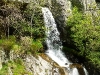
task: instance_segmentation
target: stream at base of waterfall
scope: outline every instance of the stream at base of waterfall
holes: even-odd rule
[[[69,73],[69,75],[80,75],[77,68],[76,67],[72,68],[70,68],[70,65],[74,63],[71,62],[67,59],[62,51],[62,42],[60,40],[60,36],[59,38],[60,33],[58,32],[56,24],[51,12],[50,11],[48,8],[44,7],[43,6],[42,11],[44,19],[44,21],[46,29],[45,34],[46,32],[46,42],[48,50],[47,48],[46,53],[52,60],[53,60],[57,63],[62,67],[65,67]],[[85,75],[89,75],[88,74],[87,70],[83,67],[84,73]]]

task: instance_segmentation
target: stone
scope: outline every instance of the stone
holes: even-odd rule
[[[72,64],[71,63],[69,67],[72,68],[77,68],[79,73],[79,74],[84,75],[85,75],[84,68],[83,66],[82,68],[82,65],[75,63]]]
[[[34,75],[65,75],[64,69],[59,66],[59,65],[58,65],[53,60],[51,60],[51,58],[48,57],[47,55],[43,54],[42,55],[38,56],[38,58],[35,58],[34,56],[31,55],[27,55],[27,57],[25,58],[25,60],[24,60],[24,65],[25,65],[27,71],[31,72],[32,74],[34,74]],[[29,62],[28,60],[30,60]],[[53,64],[51,64],[53,62]],[[28,62],[27,61],[28,61]]]
[[[67,0],[52,0],[52,4],[51,2],[52,5],[51,10],[57,24],[58,29],[60,33],[60,37],[62,41],[63,40],[64,41],[66,37],[66,32],[65,34],[66,30],[65,28],[66,24],[66,23],[68,16],[70,16],[72,11],[71,10],[71,2]],[[59,13],[59,11],[60,11],[60,12]]]
[[[83,5],[85,11],[89,11],[89,10],[97,8],[95,0],[82,0],[82,2],[81,2]]]

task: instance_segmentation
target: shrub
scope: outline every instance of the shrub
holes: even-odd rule
[[[30,51],[34,54],[37,54],[39,52],[43,52],[43,46],[41,41],[39,40],[33,40]]]
[[[15,37],[11,36],[10,35],[9,39],[1,39],[0,44],[0,46],[4,48],[4,50],[11,50],[16,41]]]
[[[92,16],[91,15],[83,14],[77,11],[79,10],[76,8],[74,8],[73,13],[74,14],[70,17],[69,18],[67,24],[67,26],[70,26],[70,31],[72,32],[69,33],[71,38],[76,46],[80,51],[79,52],[80,55],[84,56],[88,55],[91,51],[98,50],[100,45],[100,33],[99,35],[100,30],[100,26],[98,25],[96,25],[94,24],[92,18],[91,20]],[[94,21],[96,21],[95,19]]]
[[[10,54],[9,54],[13,46],[16,42],[15,38],[11,36],[11,37],[8,38],[10,39],[1,39],[0,46],[2,49],[3,50],[4,50],[6,57],[4,57],[9,59],[10,58]]]
[[[25,65],[23,63],[22,59],[18,59],[20,58],[13,60],[15,61],[10,61],[7,63],[3,64],[3,67],[0,71],[0,75],[7,75],[5,74],[9,75],[8,68],[10,68],[13,74],[14,75],[22,75],[26,74],[31,75],[33,74],[25,70]]]
[[[35,40],[29,37],[21,37],[21,51],[24,53],[28,53],[28,52],[33,54],[37,54],[40,50],[43,50],[43,46],[41,41],[38,39],[39,40]]]
[[[30,50],[30,47],[32,43],[32,39],[29,37],[21,37],[21,42],[20,40],[21,46],[21,52],[24,53],[25,53]]]
[[[100,21],[99,23],[100,18],[99,16],[87,14],[82,14],[84,13],[79,12],[77,8],[74,8],[73,10],[73,14],[72,16],[68,18],[67,26],[71,27],[70,28],[69,30],[70,30],[69,34],[70,38],[73,42],[71,43],[75,45],[77,50],[76,51],[77,55],[81,56],[85,58],[86,58],[90,59],[87,61],[89,61],[96,65],[97,64],[98,64],[100,68],[100,60],[99,62],[100,58],[100,53],[99,55],[100,51]],[[100,13],[97,14],[100,15]]]

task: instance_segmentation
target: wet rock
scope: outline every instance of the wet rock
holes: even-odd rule
[[[71,63],[69,67],[72,68],[77,68],[80,75],[85,75],[84,67],[82,65],[75,63],[72,64]]]

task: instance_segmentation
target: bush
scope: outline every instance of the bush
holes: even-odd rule
[[[29,53],[36,54],[41,50],[43,50],[43,46],[41,41],[39,39],[37,40],[33,40],[32,38],[28,37],[21,37],[21,51],[24,53]]]
[[[0,46],[4,48],[4,50],[9,50],[7,51],[11,50],[16,41],[15,37],[11,36],[10,35],[9,39],[1,39],[0,42]]]
[[[100,18],[99,16],[87,14],[82,14],[84,13],[79,12],[77,8],[74,8],[73,11],[73,15],[68,18],[67,26],[71,27],[70,28],[70,33],[69,31],[70,37],[70,38],[73,42],[76,47],[77,51],[76,49],[77,54],[85,58],[91,59],[90,60],[90,61],[96,64],[99,64],[100,62],[99,63],[100,58],[99,60],[100,54],[99,55],[100,49],[100,21],[99,23]],[[97,14],[100,15],[100,13]]]
[[[14,52],[14,53],[19,54],[21,51],[21,46],[17,44],[14,44],[11,50],[15,51]]]
[[[21,42],[20,40],[21,46],[21,52],[24,53],[30,50],[30,47],[32,43],[32,39],[29,37],[21,37]]]
[[[43,46],[41,41],[39,40],[33,40],[30,51],[34,54],[36,54],[40,52],[43,52]]]
[[[12,49],[13,45],[15,45],[16,41],[14,37],[10,36],[12,37],[9,37],[9,39],[1,39],[0,43],[0,47],[3,48],[0,50],[4,50],[5,54],[6,57],[4,57],[9,59],[10,58],[10,54],[9,54]]]
[[[10,68],[13,74],[14,75],[22,75],[26,74],[31,75],[33,74],[25,70],[25,65],[23,63],[22,59],[15,59],[14,61],[10,61],[7,63],[3,64],[3,67],[0,71],[0,75],[7,75],[5,74],[9,75],[8,68]]]
[[[32,8],[28,8],[24,11],[23,15],[24,13],[24,17],[26,20],[27,21],[31,24],[29,25],[30,27],[29,31],[30,30],[29,32],[32,36],[34,39],[40,38],[44,38],[45,34],[45,29],[44,24],[43,17],[42,13],[41,8],[40,6],[35,6],[35,4]]]

